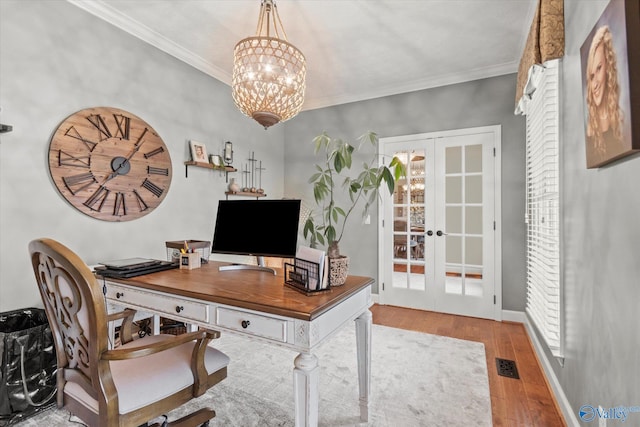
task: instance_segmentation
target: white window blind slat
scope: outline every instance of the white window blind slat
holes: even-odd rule
[[[551,351],[556,356],[561,357],[563,352],[563,328],[561,312],[559,213],[559,59],[546,63],[542,71],[536,74],[534,83],[536,89],[527,105],[526,112],[526,133],[527,141],[526,160],[527,222],[527,297],[526,310]]]

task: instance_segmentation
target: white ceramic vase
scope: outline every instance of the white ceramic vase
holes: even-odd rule
[[[230,181],[228,188],[230,192],[236,193],[240,191],[240,185],[235,182],[235,178],[231,178]]]

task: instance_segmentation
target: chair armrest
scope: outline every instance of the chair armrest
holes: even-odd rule
[[[191,361],[191,369],[194,378],[193,391],[193,396],[198,397],[204,394],[211,385],[209,382],[209,376],[205,366],[204,359],[206,349],[209,343],[212,339],[216,339],[220,337],[220,331],[206,330],[206,338],[202,340],[198,340],[193,349]]]
[[[129,317],[133,318],[137,311],[129,308],[126,308],[122,311],[108,314],[107,319],[109,322],[117,320],[124,318]]]
[[[120,339],[121,343],[124,344],[133,341],[133,327],[134,317],[137,311],[129,308],[127,308],[122,311],[110,314],[107,315],[107,321],[112,322],[117,320],[124,319],[121,326]]]
[[[124,360],[147,356],[170,349],[191,341],[198,340],[203,340],[207,338],[211,335],[208,331],[201,330],[193,332],[179,335],[144,347],[126,348],[119,348],[103,352],[100,357],[101,360]]]

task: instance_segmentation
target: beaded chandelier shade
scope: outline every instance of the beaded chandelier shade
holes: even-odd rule
[[[262,0],[259,20],[256,35],[242,40],[235,46],[232,85],[232,93],[235,104],[243,113],[260,123],[265,129],[277,123],[286,121],[298,114],[304,101],[306,67],[305,58],[301,51],[288,42],[275,5],[272,0]],[[271,29],[275,34],[271,36]]]

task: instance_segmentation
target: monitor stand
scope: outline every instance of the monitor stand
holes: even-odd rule
[[[264,262],[264,257],[260,256],[256,256],[257,261],[257,265],[242,264],[238,264],[224,265],[219,267],[219,271],[242,270],[254,270],[268,272],[272,273],[274,275],[278,274],[275,269],[270,267],[267,267]]]

